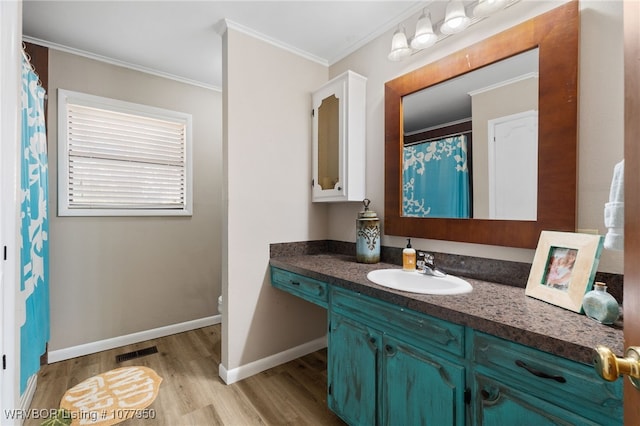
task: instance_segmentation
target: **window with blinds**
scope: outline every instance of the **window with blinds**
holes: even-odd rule
[[[62,216],[91,216],[190,215],[192,210],[191,189],[191,116],[187,114],[59,89],[58,100],[58,214]]]

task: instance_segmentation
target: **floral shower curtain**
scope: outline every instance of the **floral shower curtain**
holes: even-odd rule
[[[33,70],[26,56],[23,54],[22,69],[22,150],[20,199],[21,205],[21,300],[25,300],[26,319],[20,330],[20,392],[24,393],[29,378],[40,369],[40,357],[45,351],[49,336],[49,303],[48,262],[49,258],[48,235],[48,167],[44,109],[45,90],[40,86],[38,77]]]
[[[403,216],[416,217],[431,217],[468,218],[470,214],[469,177],[469,171],[467,165],[467,138],[464,134],[457,136],[405,146],[403,150]]]

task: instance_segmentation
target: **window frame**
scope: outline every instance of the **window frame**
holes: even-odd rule
[[[58,216],[192,216],[193,202],[192,115],[166,109],[73,91],[59,88],[57,92],[58,120],[57,139]],[[185,125],[184,192],[184,202],[181,208],[149,208],[127,207],[114,208],[92,207],[71,207],[69,202],[70,176],[68,129],[68,104],[97,108],[101,110],[181,123]]]

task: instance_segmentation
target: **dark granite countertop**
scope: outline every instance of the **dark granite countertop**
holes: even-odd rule
[[[607,346],[618,355],[623,354],[623,332],[620,326],[605,326],[587,317],[527,296],[523,288],[515,287],[462,277],[472,284],[474,291],[466,294],[445,296],[416,294],[391,289],[377,285],[367,279],[366,274],[373,269],[400,268],[396,265],[387,263],[369,264],[356,263],[355,256],[329,253],[274,257],[270,259],[270,265],[313,278],[439,318],[545,351],[572,360],[591,365],[594,347],[601,344]]]

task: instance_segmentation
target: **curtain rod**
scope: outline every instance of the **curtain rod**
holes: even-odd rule
[[[26,45],[24,41],[22,43],[22,48],[21,50],[23,58],[25,59],[32,72],[34,73],[38,80],[37,83],[40,87],[43,87],[42,84],[39,74],[36,72],[35,68],[31,62],[31,58],[29,54],[26,51]],[[47,96],[45,93],[45,98],[46,100]]]
[[[422,143],[425,143],[437,141],[448,138],[456,136],[466,135],[472,133],[471,129],[470,131],[460,132],[454,133],[436,137],[425,139],[403,144],[404,147],[410,146]]]

